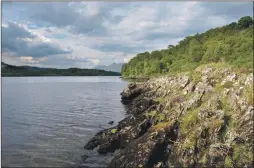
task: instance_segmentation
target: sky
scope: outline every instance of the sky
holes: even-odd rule
[[[26,65],[42,67],[67,68],[73,67],[84,68],[92,68],[99,65],[108,65],[112,63],[123,63],[127,62],[138,53],[148,51],[166,48],[170,44],[175,45],[186,36],[192,35],[233,22],[244,16],[253,16],[253,7],[252,2],[196,2],[192,1],[170,2],[98,2],[85,1],[87,2],[2,2],[2,47],[1,49],[3,62],[14,65]]]

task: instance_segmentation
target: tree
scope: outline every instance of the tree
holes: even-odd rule
[[[196,46],[192,46],[189,51],[189,53],[193,62],[200,62],[202,59],[203,54],[204,54],[202,50],[202,46],[200,45],[194,45]]]
[[[151,76],[160,73],[176,72],[185,71],[190,71],[202,64],[213,62],[218,62],[223,61],[233,66],[241,67],[245,67],[252,68],[253,42],[253,21],[251,17],[242,17],[238,22],[234,22],[225,26],[211,29],[204,33],[193,35],[195,36],[188,36],[184,39],[180,41],[176,46],[168,45],[167,49],[158,50],[150,53],[147,52],[138,54],[126,64],[129,66],[123,66],[122,70],[126,72],[121,75],[130,76],[134,76],[138,77],[143,76]],[[240,26],[241,28],[237,27]]]
[[[237,27],[237,23],[236,22],[232,22],[232,23],[226,26],[225,27],[229,29],[233,29]]]
[[[153,51],[151,54],[152,56],[153,57],[157,59],[161,59],[162,57],[162,55],[160,51],[156,50],[157,51]]]
[[[170,49],[174,47],[174,45],[168,45],[168,49]]]
[[[253,24],[253,19],[249,16],[244,16],[246,17],[242,17],[238,22],[238,27],[239,29],[243,29],[247,28],[251,25]]]

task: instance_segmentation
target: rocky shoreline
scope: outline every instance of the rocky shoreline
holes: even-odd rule
[[[98,132],[92,139],[85,144],[84,149],[91,150],[97,148],[98,153],[103,154],[115,152],[114,157],[107,167],[111,168],[124,167],[144,167],[148,168],[173,167],[252,167],[253,163],[253,157],[252,153],[253,145],[252,141],[253,135],[253,104],[252,100],[253,74],[234,72],[229,68],[222,68],[211,66],[204,66],[198,68],[193,72],[155,78],[142,83],[131,83],[121,92],[122,101],[128,108],[127,112],[128,116],[117,124],[119,125]]]

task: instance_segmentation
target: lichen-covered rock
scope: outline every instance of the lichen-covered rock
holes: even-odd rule
[[[111,162],[108,166],[112,168],[125,167],[152,167],[158,164],[159,163],[163,164],[163,163],[167,157],[167,146],[170,142],[171,139],[176,139],[176,135],[172,129],[171,128],[171,132],[167,126],[167,130],[166,128],[159,130],[150,131],[148,132],[138,139],[134,140],[128,147],[123,150],[117,155],[115,157]]]
[[[133,83],[130,84],[125,88],[121,94],[122,98],[122,102],[124,103],[127,102],[127,103],[132,100],[139,95],[140,95],[140,94],[142,90],[142,89],[139,84]]]
[[[109,164],[110,167],[186,167],[251,167],[253,159],[252,150],[253,146],[252,142],[253,138],[253,97],[252,92],[253,78],[253,74],[239,74],[234,72],[229,68],[218,68],[209,66],[197,67],[194,74],[182,74],[171,76],[165,76],[151,79],[143,83],[132,83],[127,86],[121,94],[123,102],[128,106],[127,117],[119,122],[117,126],[103,130],[98,133],[85,145],[85,149],[91,150],[98,146],[98,152],[103,154],[121,149]]]

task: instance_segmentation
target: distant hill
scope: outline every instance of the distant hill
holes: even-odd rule
[[[120,76],[120,73],[116,72],[100,70],[96,69],[86,69],[74,68],[64,69],[48,68],[44,68],[25,66],[17,66],[11,65],[1,62],[1,76]]]
[[[103,65],[94,67],[95,69],[99,69],[107,71],[120,72],[121,72],[121,70],[123,63],[115,63],[111,64],[107,66]]]

